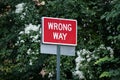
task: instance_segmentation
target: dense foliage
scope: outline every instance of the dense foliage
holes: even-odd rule
[[[50,55],[44,55],[40,53],[41,27],[41,18],[44,16],[51,17],[55,17],[71,19],[76,19],[78,24],[78,44],[76,48],[76,56],[74,57],[65,56],[61,56],[61,80],[71,79],[72,80],[119,80],[120,78],[120,66],[119,68],[120,60],[120,24],[120,1],[118,0],[43,0],[45,1],[37,0],[1,0],[0,3],[0,59],[0,80],[43,80],[55,80],[56,76],[56,56]]]

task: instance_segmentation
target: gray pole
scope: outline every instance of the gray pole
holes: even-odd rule
[[[57,45],[57,75],[56,80],[60,80],[60,45]]]
[[[60,45],[57,45],[57,75],[56,80],[60,80]],[[60,0],[56,0],[58,1]],[[58,8],[57,7],[57,9],[58,9]]]

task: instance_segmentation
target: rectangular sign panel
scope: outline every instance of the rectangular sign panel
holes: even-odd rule
[[[40,52],[43,54],[57,54],[57,45],[56,45],[42,44],[41,42]],[[75,46],[66,46],[62,45],[61,47],[60,45],[60,54],[62,55],[71,56],[75,56]]]
[[[76,46],[77,44],[77,21],[75,20],[67,19],[55,18],[47,17],[43,17],[42,20],[42,42],[45,44],[54,44],[65,45]]]

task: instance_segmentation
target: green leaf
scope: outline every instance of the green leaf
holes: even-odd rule
[[[111,77],[111,74],[108,72],[107,71],[103,72],[100,76],[100,78],[107,77]]]
[[[94,63],[96,65],[97,63],[97,65],[101,64],[105,62],[108,62],[114,60],[114,57],[110,58],[108,56],[104,56],[106,57],[101,58]]]

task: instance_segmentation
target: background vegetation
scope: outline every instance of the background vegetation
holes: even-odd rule
[[[76,48],[76,56],[74,57],[65,56],[61,56],[61,80],[66,80],[70,79],[73,80],[119,80],[120,78],[120,66],[119,68],[120,60],[120,17],[120,0],[42,0],[1,0],[0,3],[0,80],[51,80],[55,80],[56,76],[56,56],[52,55],[44,55],[40,53],[41,25],[41,17],[45,16],[48,17],[55,17],[71,19],[76,19],[78,23],[78,44]]]

